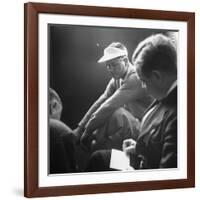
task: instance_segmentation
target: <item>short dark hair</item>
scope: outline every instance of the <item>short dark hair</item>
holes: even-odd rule
[[[59,96],[56,91],[51,88],[49,88],[49,99],[50,109],[49,107],[50,116],[52,117],[54,113],[57,113],[59,116],[60,117],[63,107],[62,102]],[[54,110],[54,111],[52,110],[53,108]]]
[[[149,77],[149,76],[153,70],[157,70],[165,72],[169,74],[176,74],[177,72],[177,56],[176,49],[175,45],[169,37],[165,36],[162,34],[157,34],[151,36],[140,42],[133,54],[132,59],[133,64],[137,67],[140,67],[142,73],[147,77]]]

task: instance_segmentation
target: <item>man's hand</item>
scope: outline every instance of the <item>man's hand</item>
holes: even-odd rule
[[[123,151],[128,155],[137,153],[136,152],[136,141],[132,139],[127,139],[123,141],[123,146],[122,144]]]
[[[103,128],[99,130],[99,129],[92,132],[89,132],[91,133],[85,131],[82,135],[80,140],[81,140],[82,147],[87,150],[92,152],[96,150],[100,147],[102,147],[105,141],[105,136],[104,136],[102,131],[104,128],[103,126]]]
[[[102,132],[99,130],[95,130],[92,134],[92,138],[90,147],[92,152],[94,152],[96,150],[103,148],[104,145],[106,145],[106,139]]]

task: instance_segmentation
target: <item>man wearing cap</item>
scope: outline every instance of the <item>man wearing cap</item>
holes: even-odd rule
[[[121,149],[123,140],[130,137],[136,139],[138,135],[138,127],[141,120],[146,109],[152,101],[151,97],[147,95],[146,90],[142,86],[136,75],[135,69],[129,61],[128,56],[128,52],[125,46],[118,42],[114,42],[109,45],[104,51],[104,55],[99,59],[98,63],[104,63],[107,67],[108,72],[111,74],[112,78],[108,84],[104,92],[92,106],[80,122],[78,126],[74,131],[74,133],[79,139],[81,135],[81,142],[89,149],[93,151],[99,149],[107,149],[114,148]]]

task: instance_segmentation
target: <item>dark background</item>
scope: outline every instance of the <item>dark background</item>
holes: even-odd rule
[[[113,42],[121,42],[126,46],[129,52],[129,57],[130,61],[134,50],[139,42],[148,36],[155,33],[164,33],[163,30],[147,29],[123,28],[102,27],[70,25],[63,25],[49,24],[49,33],[48,37],[49,45],[49,71],[50,73],[49,78],[50,86],[57,91],[63,103],[63,111],[61,119],[64,122],[70,127],[74,129],[92,104],[103,92],[110,78],[103,63],[98,65],[97,61],[103,54],[103,49]]]

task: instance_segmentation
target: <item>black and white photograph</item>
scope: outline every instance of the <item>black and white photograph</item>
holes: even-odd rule
[[[194,83],[194,59],[193,55],[194,45],[194,15],[190,13],[132,9],[46,4],[37,4],[27,3],[25,9],[26,21],[25,26],[27,43],[26,62],[25,90],[27,94],[25,99],[26,123],[27,134],[25,134],[25,189],[27,196],[47,196],[104,193],[187,187],[192,187],[194,183]]]
[[[48,174],[82,173],[116,171],[156,170],[165,169],[178,169],[178,155],[177,96],[177,53],[178,30],[139,28],[130,28],[76,25],[60,24],[48,24],[48,102],[49,107],[48,114],[49,118],[48,125]]]

